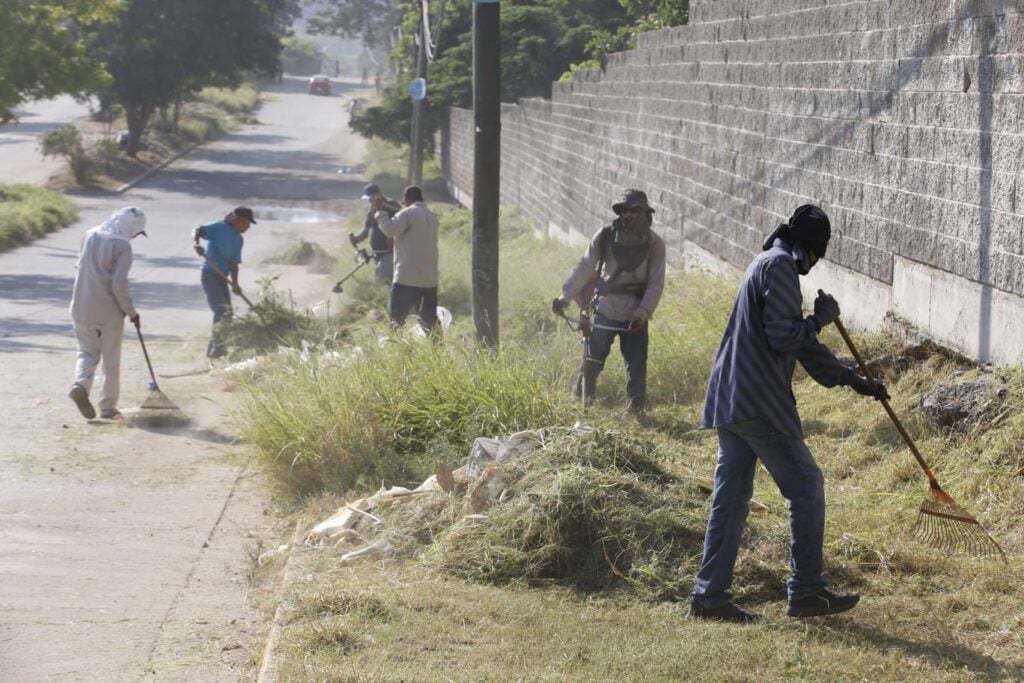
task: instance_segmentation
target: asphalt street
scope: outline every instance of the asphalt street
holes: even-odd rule
[[[78,224],[0,256],[0,416],[0,680],[234,680],[256,658],[261,622],[252,607],[245,578],[252,540],[269,525],[266,494],[253,482],[224,407],[231,399],[207,376],[161,381],[161,386],[195,421],[193,428],[172,432],[85,423],[68,398],[76,347],[67,310],[81,235],[121,206],[134,205],[146,211],[148,237],[134,240],[133,293],[155,365],[167,373],[205,368],[202,352],[210,323],[189,234],[194,226],[219,219],[237,203],[253,206],[259,223],[247,233],[241,284],[252,299],[258,278],[276,274],[300,284],[305,276],[293,267],[270,267],[260,262],[300,237],[329,237],[340,232],[337,220],[356,203],[365,179],[336,172],[363,159],[365,143],[348,131],[345,101],[359,85],[338,83],[332,98],[307,95],[304,79],[288,78],[269,88],[257,124],[198,149],[123,194],[76,195],[82,213]],[[124,344],[121,408],[137,405],[147,396],[148,373],[129,325]],[[30,164],[4,152],[0,180],[25,175]],[[0,127],[0,149],[9,131]]]
[[[77,102],[70,96],[62,96],[50,100],[35,102],[15,110],[17,121],[0,126],[0,183],[13,183],[44,184],[50,176],[60,170],[63,162],[55,157],[43,158],[39,148],[39,139],[42,134],[59,126],[70,123],[80,124],[86,121],[89,111],[85,104]]]

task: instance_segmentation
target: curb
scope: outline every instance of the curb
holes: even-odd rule
[[[204,143],[192,143],[192,144],[159,164],[159,165],[148,169],[140,175],[117,188],[112,191],[116,194],[121,194],[134,187],[151,176],[192,151]]]
[[[283,628],[285,609],[283,597],[284,592],[291,583],[297,561],[296,554],[301,548],[304,537],[300,531],[300,525],[297,524],[291,540],[291,545],[277,590],[278,603],[276,607],[272,618],[270,631],[265,642],[261,657],[260,666],[257,674],[256,683],[273,683],[278,680],[277,671],[276,650]]]

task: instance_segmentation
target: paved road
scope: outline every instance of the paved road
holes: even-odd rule
[[[63,124],[85,121],[89,113],[87,105],[78,103],[68,95],[49,100],[33,102],[16,110],[19,121],[0,126],[0,183],[15,183],[44,184],[50,176],[60,170],[64,162],[55,158],[44,158],[39,150],[39,137],[45,132]]]
[[[0,680],[234,680],[256,659],[262,625],[248,598],[246,549],[254,542],[248,534],[268,526],[265,499],[230,442],[232,427],[222,407],[231,399],[210,376],[162,380],[160,386],[196,420],[191,428],[174,432],[89,424],[81,419],[66,395],[72,376],[75,344],[66,312],[81,233],[122,205],[135,204],[147,212],[150,238],[136,238],[132,288],[158,373],[199,368],[210,316],[198,284],[198,263],[188,244],[192,226],[218,218],[239,202],[254,206],[259,222],[247,235],[241,285],[252,295],[256,278],[272,272],[258,263],[301,235],[325,240],[340,232],[337,224],[289,222],[295,208],[350,210],[364,180],[335,173],[339,165],[360,162],[365,146],[345,129],[344,96],[357,86],[341,84],[333,98],[310,97],[301,78],[276,86],[259,113],[260,124],[206,146],[122,195],[76,196],[82,210],[80,223],[31,245],[0,256],[0,462]],[[138,405],[146,396],[147,373],[137,345],[127,337],[122,372],[122,406]],[[302,272],[279,267],[290,280],[302,282]]]

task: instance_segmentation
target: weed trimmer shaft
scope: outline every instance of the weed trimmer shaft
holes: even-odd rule
[[[350,278],[361,268],[372,259],[372,256],[364,247],[357,250],[356,259],[358,264],[352,269],[337,282],[332,289],[332,292],[337,293],[342,293],[343,289],[342,285]]]

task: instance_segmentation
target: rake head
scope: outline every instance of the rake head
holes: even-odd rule
[[[150,410],[181,410],[168,398],[158,388],[152,390],[146,400],[141,404],[140,408]]]
[[[914,537],[926,544],[953,554],[962,554],[980,557],[998,557],[1007,562],[1004,551],[985,530],[977,519],[958,506],[954,500],[940,488],[933,487],[929,495],[921,505],[914,531]]]

